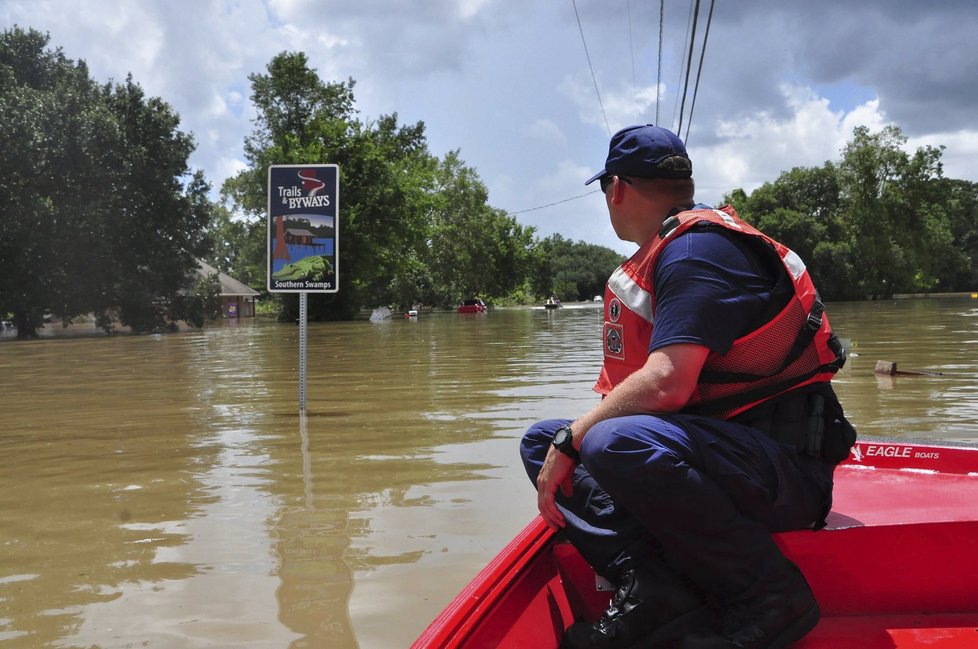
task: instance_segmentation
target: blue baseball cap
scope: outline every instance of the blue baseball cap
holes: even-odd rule
[[[684,143],[677,135],[666,129],[649,124],[631,126],[618,131],[611,139],[605,168],[587,181],[585,186],[604,176],[609,175],[631,176],[645,178],[689,178],[692,174],[691,161],[686,169],[664,168],[660,166],[666,158],[679,157],[689,160]]]

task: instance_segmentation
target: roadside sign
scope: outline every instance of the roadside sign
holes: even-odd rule
[[[268,170],[268,261],[267,284],[270,293],[334,293],[338,291],[338,249],[339,229],[338,216],[339,170],[336,164],[312,164],[308,165],[271,165]]]

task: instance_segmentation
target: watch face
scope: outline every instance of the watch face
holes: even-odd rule
[[[578,453],[573,446],[573,437],[571,429],[567,426],[563,426],[555,432],[553,440],[553,446],[559,451],[575,460],[575,462],[580,462],[580,458]]]
[[[554,445],[559,447],[563,447],[568,445],[571,443],[572,433],[569,429],[565,428],[560,428],[556,433],[554,439]]]

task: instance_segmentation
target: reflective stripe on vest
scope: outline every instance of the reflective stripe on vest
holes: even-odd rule
[[[845,360],[834,346],[832,332],[804,263],[798,255],[741,220],[731,206],[717,210],[693,210],[681,213],[667,220],[660,231],[614,272],[607,285],[605,295],[603,336],[604,364],[594,390],[604,395],[646,362],[654,324],[655,299],[652,281],[656,264],[666,245],[699,223],[708,222],[764,241],[778,256],[793,282],[794,294],[782,311],[769,322],[735,341],[725,354],[709,353],[696,389],[684,409],[723,418],[729,418],[787,390],[814,382],[829,380]]]

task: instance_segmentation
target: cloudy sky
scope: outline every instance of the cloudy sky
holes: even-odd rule
[[[129,72],[148,94],[170,102],[199,146],[191,161],[216,186],[243,166],[242,141],[253,127],[248,74],[259,72],[281,51],[303,51],[326,82],[354,78],[357,106],[364,121],[397,112],[401,123],[425,122],[430,150],[440,156],[456,148],[489,187],[491,205],[508,211],[543,237],[554,233],[630,253],[636,246],[616,240],[597,190],[582,183],[603,165],[609,134],[626,125],[652,122],[678,129],[693,0],[665,0],[659,73],[660,2],[651,0],[0,0],[0,26],[41,29],[72,59],[84,59],[97,81],[123,80]],[[978,182],[978,3],[971,0],[716,0],[693,112],[689,117],[710,2],[702,0],[681,133],[688,141],[700,200],[714,203],[735,187],[750,191],[794,166],[816,166],[838,158],[854,127],[896,124],[910,139],[908,146],[944,145],[945,175]]]

